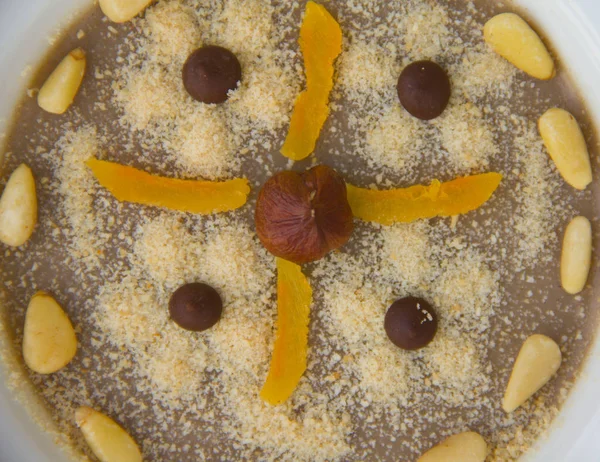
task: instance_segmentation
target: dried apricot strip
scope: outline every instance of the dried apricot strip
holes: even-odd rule
[[[233,210],[243,206],[246,202],[250,190],[247,179],[236,179],[220,182],[185,180],[160,177],[125,165],[90,158],[86,163],[102,186],[114,195],[118,200],[200,214],[208,214]]]
[[[313,152],[321,130],[329,114],[329,95],[333,87],[334,61],[341,52],[342,46],[342,34],[340,26],[337,22],[324,7],[309,0],[306,7],[305,15],[300,32],[300,46],[304,59],[307,89],[299,95],[294,108],[287,137],[280,151],[283,155],[293,160],[301,160],[307,157]]]
[[[283,259],[277,258],[277,270],[278,274],[277,289],[278,318],[277,323],[277,334],[268,375],[260,394],[263,400],[273,405],[281,404],[290,397],[306,369],[307,359],[309,314],[312,301],[312,290],[306,277],[302,274],[300,266]]]
[[[418,185],[406,188],[389,190],[374,190],[360,188],[347,184],[348,198],[354,216],[363,220],[388,225],[397,222],[409,222],[419,219],[430,218],[438,216],[450,216],[463,214],[476,209],[486,202],[492,195],[499,185],[503,175],[493,172],[464,177],[443,183],[435,180],[428,186]]]

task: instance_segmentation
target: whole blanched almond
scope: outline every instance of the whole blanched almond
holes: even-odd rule
[[[69,53],[59,64],[47,79],[40,90],[37,99],[38,105],[45,111],[56,114],[63,114],[69,107],[77,94],[85,74],[86,64],[86,57],[85,53],[81,48],[77,48]]]
[[[585,286],[588,277],[592,259],[592,229],[590,221],[586,218],[582,216],[578,216],[571,221],[567,227],[564,235],[561,259],[561,283],[564,290],[570,294],[576,294],[582,291]]]
[[[490,19],[484,26],[484,39],[492,48],[496,52],[517,67],[533,77],[544,80],[551,79],[555,74],[555,67],[554,62],[546,47],[536,32],[519,16],[513,13],[502,13]]]
[[[102,11],[110,20],[116,23],[121,23],[126,22],[132,19],[140,13],[150,4],[152,0],[100,0],[99,4]]]
[[[547,383],[560,367],[562,358],[559,346],[550,338],[543,335],[536,334],[529,337],[524,343],[516,359],[511,376],[506,389],[502,405],[503,409],[507,412],[511,412],[519,407]]]
[[[466,432],[454,435],[429,450],[419,458],[417,462],[484,462],[487,456],[488,450],[486,442],[478,433],[472,432]]]
[[[583,190],[592,182],[592,173],[587,145],[578,123],[574,116],[564,109],[552,108],[539,118],[538,127],[542,138],[551,158],[565,181],[576,189]]]
[[[136,443],[126,431],[113,420],[103,414],[88,407],[84,406],[76,410],[75,419],[78,426],[81,430],[86,441],[97,458],[102,462],[141,462],[142,458],[140,450]]]
[[[43,292],[38,292],[31,300],[27,309],[24,328],[23,349],[23,357],[28,367],[39,374],[48,374],[58,371],[69,363],[76,354],[77,346],[77,341],[74,329],[67,315],[53,297]]]
[[[12,173],[8,181],[0,198],[0,241],[7,245],[17,247],[23,244],[29,239],[33,232],[37,221],[37,200],[35,182],[33,175],[28,165],[22,164]]]

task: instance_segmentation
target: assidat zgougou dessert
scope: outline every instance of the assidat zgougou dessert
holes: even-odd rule
[[[151,460],[394,460],[477,462],[517,460],[547,430],[574,382],[594,335],[597,316],[586,284],[593,264],[590,186],[594,143],[583,105],[539,34],[521,16],[491,2],[367,1],[304,2],[169,0],[103,0],[63,34],[17,109],[5,156],[6,181],[0,200],[0,226],[4,356],[16,394],[71,457],[105,462]]]

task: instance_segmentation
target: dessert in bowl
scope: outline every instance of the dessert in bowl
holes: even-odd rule
[[[158,2],[125,23],[112,23],[96,8],[71,28],[50,55],[51,65],[35,78],[8,137],[5,180],[24,163],[32,170],[39,210],[34,232],[24,245],[6,245],[3,267],[8,329],[18,352],[27,345],[27,317],[43,299],[67,314],[80,345],[68,365],[50,374],[22,355],[32,369],[15,369],[15,378],[32,381],[73,451],[89,451],[85,438],[91,408],[113,418],[134,439],[147,460],[246,458],[332,459],[417,458],[450,436],[449,447],[474,447],[494,460],[514,460],[547,428],[572,385],[595,332],[589,289],[575,296],[561,288],[561,248],[566,227],[577,215],[592,217],[593,198],[561,163],[540,121],[582,128],[594,158],[590,120],[555,56],[551,72],[533,78],[506,60],[482,26],[498,14],[483,3],[471,6],[414,1],[382,8],[369,2],[331,2],[317,19],[316,39],[298,47],[298,35],[311,24],[307,5],[260,2]],[[184,81],[190,56],[209,45],[228,50],[240,64],[241,79],[222,102],[201,102]],[[73,102],[61,116],[43,111],[35,88],[43,88],[54,66],[78,48],[85,54],[85,72]],[[175,315],[171,297],[192,283],[211,287],[221,299],[220,320],[199,333]],[[410,105],[411,64],[435,63],[450,84],[446,104],[423,108]],[[544,353],[539,374],[547,383],[527,401],[504,396],[519,349]],[[578,243],[562,264],[580,287],[589,252]],[[311,132],[293,120],[302,111],[301,94],[313,105],[310,120],[325,119]],[[292,233],[283,233],[276,205],[289,204],[286,197],[296,201],[290,212]],[[315,85],[308,74],[313,53],[315,69],[331,77]],[[279,193],[296,184],[293,195],[264,196],[275,182]],[[590,235],[583,219],[575,221],[573,236]],[[300,254],[283,251],[269,232],[276,234]],[[285,302],[286,282],[300,291]],[[327,186],[346,187],[347,202]],[[546,112],[554,107],[570,111],[578,123],[563,112]],[[575,127],[562,137],[579,140]],[[4,188],[26,196],[27,188]],[[309,244],[297,238],[316,234]],[[34,213],[20,209],[24,221]]]

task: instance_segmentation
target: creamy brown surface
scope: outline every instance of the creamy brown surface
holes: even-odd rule
[[[351,183],[362,187],[376,182],[382,187],[427,183],[434,178],[446,180],[475,171],[500,171],[506,176],[495,196],[481,210],[460,218],[456,231],[443,227],[442,220],[432,220],[437,237],[463,236],[468,245],[485,252],[486,263],[500,279],[502,301],[492,311],[489,328],[481,334],[491,388],[482,393],[496,403],[496,408],[471,409],[436,401],[435,391],[424,390],[417,401],[403,407],[402,416],[415,416],[414,426],[400,431],[393,428],[394,418],[374,410],[374,423],[367,421],[367,410],[348,405],[355,427],[348,437],[355,452],[341,456],[345,460],[410,460],[446,435],[467,427],[486,436],[491,446],[507,444],[501,433],[517,426],[527,427],[531,416],[526,409],[516,415],[516,423],[503,419],[500,403],[512,362],[524,338],[533,333],[547,334],[558,342],[563,352],[563,367],[542,392],[546,407],[562,401],[583,362],[596,331],[598,315],[596,259],[587,289],[577,298],[566,294],[559,285],[560,242],[564,228],[572,217],[581,213],[592,220],[597,248],[597,182],[580,194],[563,182],[552,166],[552,202],[556,208],[549,232],[555,235],[541,252],[537,266],[525,261],[523,271],[515,271],[518,241],[512,228],[518,196],[524,194],[517,170],[522,169],[513,158],[514,129],[497,130],[513,113],[534,122],[550,106],[564,107],[577,117],[588,142],[593,167],[596,175],[598,147],[591,120],[566,70],[558,62],[558,75],[549,82],[535,81],[518,71],[512,87],[527,86],[509,100],[488,93],[474,103],[483,109],[485,121],[492,127],[499,153],[489,159],[489,166],[463,169],[426,159],[406,171],[370,165],[366,158],[353,155],[352,137],[361,135],[350,125],[349,114],[360,118],[365,107],[338,88],[334,96],[335,106],[324,128],[314,155],[292,167],[301,171],[317,162],[333,166]],[[77,440],[77,431],[64,418],[69,410],[65,403],[76,397],[70,405],[91,404],[115,416],[142,445],[148,460],[197,460],[193,450],[198,446],[207,460],[231,460],[242,456],[275,458],[273,450],[235,444],[214,422],[222,413],[212,395],[217,392],[207,386],[206,406],[164,413],[166,426],[151,426],[157,408],[169,408],[158,399],[136,389],[137,375],[129,365],[113,366],[130,355],[124,349],[106,342],[88,316],[111,267],[120,268],[119,248],[132,249],[136,225],[163,215],[155,210],[130,204],[119,207],[108,195],[106,209],[117,215],[116,225],[107,229],[99,267],[92,269],[73,258],[69,245],[72,238],[61,232],[68,224],[56,190],[56,163],[52,151],[65,132],[93,122],[102,138],[100,157],[144,168],[166,176],[189,176],[152,145],[145,147],[145,132],[125,129],[117,122],[122,110],[113,102],[112,77],[94,78],[96,72],[121,66],[115,62],[124,36],[135,29],[131,23],[115,26],[112,34],[97,7],[72,26],[49,52],[29,86],[38,89],[50,71],[71,48],[84,47],[88,57],[88,74],[72,109],[62,117],[40,111],[34,98],[25,96],[18,106],[5,150],[8,154],[2,169],[2,182],[22,161],[31,166],[38,181],[39,225],[30,242],[20,250],[1,248],[0,271],[8,324],[12,327],[15,349],[19,349],[25,306],[36,290],[51,290],[77,327],[80,349],[67,374],[44,377],[31,374],[31,379],[51,407],[60,406],[60,425]],[[251,155],[242,157],[240,170],[221,177],[246,175],[254,185],[250,202],[240,211],[226,216],[226,221],[236,217],[252,226],[253,202],[261,182],[289,164],[278,152],[288,124],[264,136],[273,138],[272,149],[253,149]],[[315,304],[311,327],[311,375],[332,372],[316,358],[331,319],[319,310],[333,274],[321,276],[333,266],[307,265],[309,275],[314,271]],[[376,243],[381,230],[357,221],[357,231],[343,252],[352,255],[368,244]],[[295,14],[284,20],[297,29],[289,35],[285,48],[295,49],[301,9],[295,6]],[[326,5],[335,16],[352,17],[350,11],[337,1]],[[496,12],[489,1],[476,1],[482,20]],[[435,60],[452,71],[455,62],[443,50]],[[157,442],[171,442],[180,449],[187,443],[193,449],[175,454]],[[203,229],[204,218],[181,215],[181,221]],[[195,428],[188,434],[175,423],[182,414]],[[301,419],[311,401],[294,403],[294,413]],[[103,377],[103,367],[119,372],[119,377]],[[216,371],[208,371],[200,382],[215,380]],[[461,18],[465,11],[449,9],[451,17]],[[508,453],[496,452],[496,460],[510,460]],[[489,236],[497,231],[502,239],[491,243]],[[116,237],[121,233],[133,237],[129,243]],[[494,108],[506,105],[509,113],[499,113]],[[392,290],[394,297],[404,293],[404,288]],[[524,437],[521,450],[528,446],[531,438]],[[104,111],[98,110],[98,101],[107,105]],[[453,35],[466,33],[453,26]],[[78,30],[86,31],[83,38],[77,39]],[[417,355],[411,361],[428,361]],[[330,358],[329,345],[322,353]],[[343,20],[342,31],[351,28]],[[545,39],[551,47],[552,35]],[[406,54],[404,64],[412,59]]]

